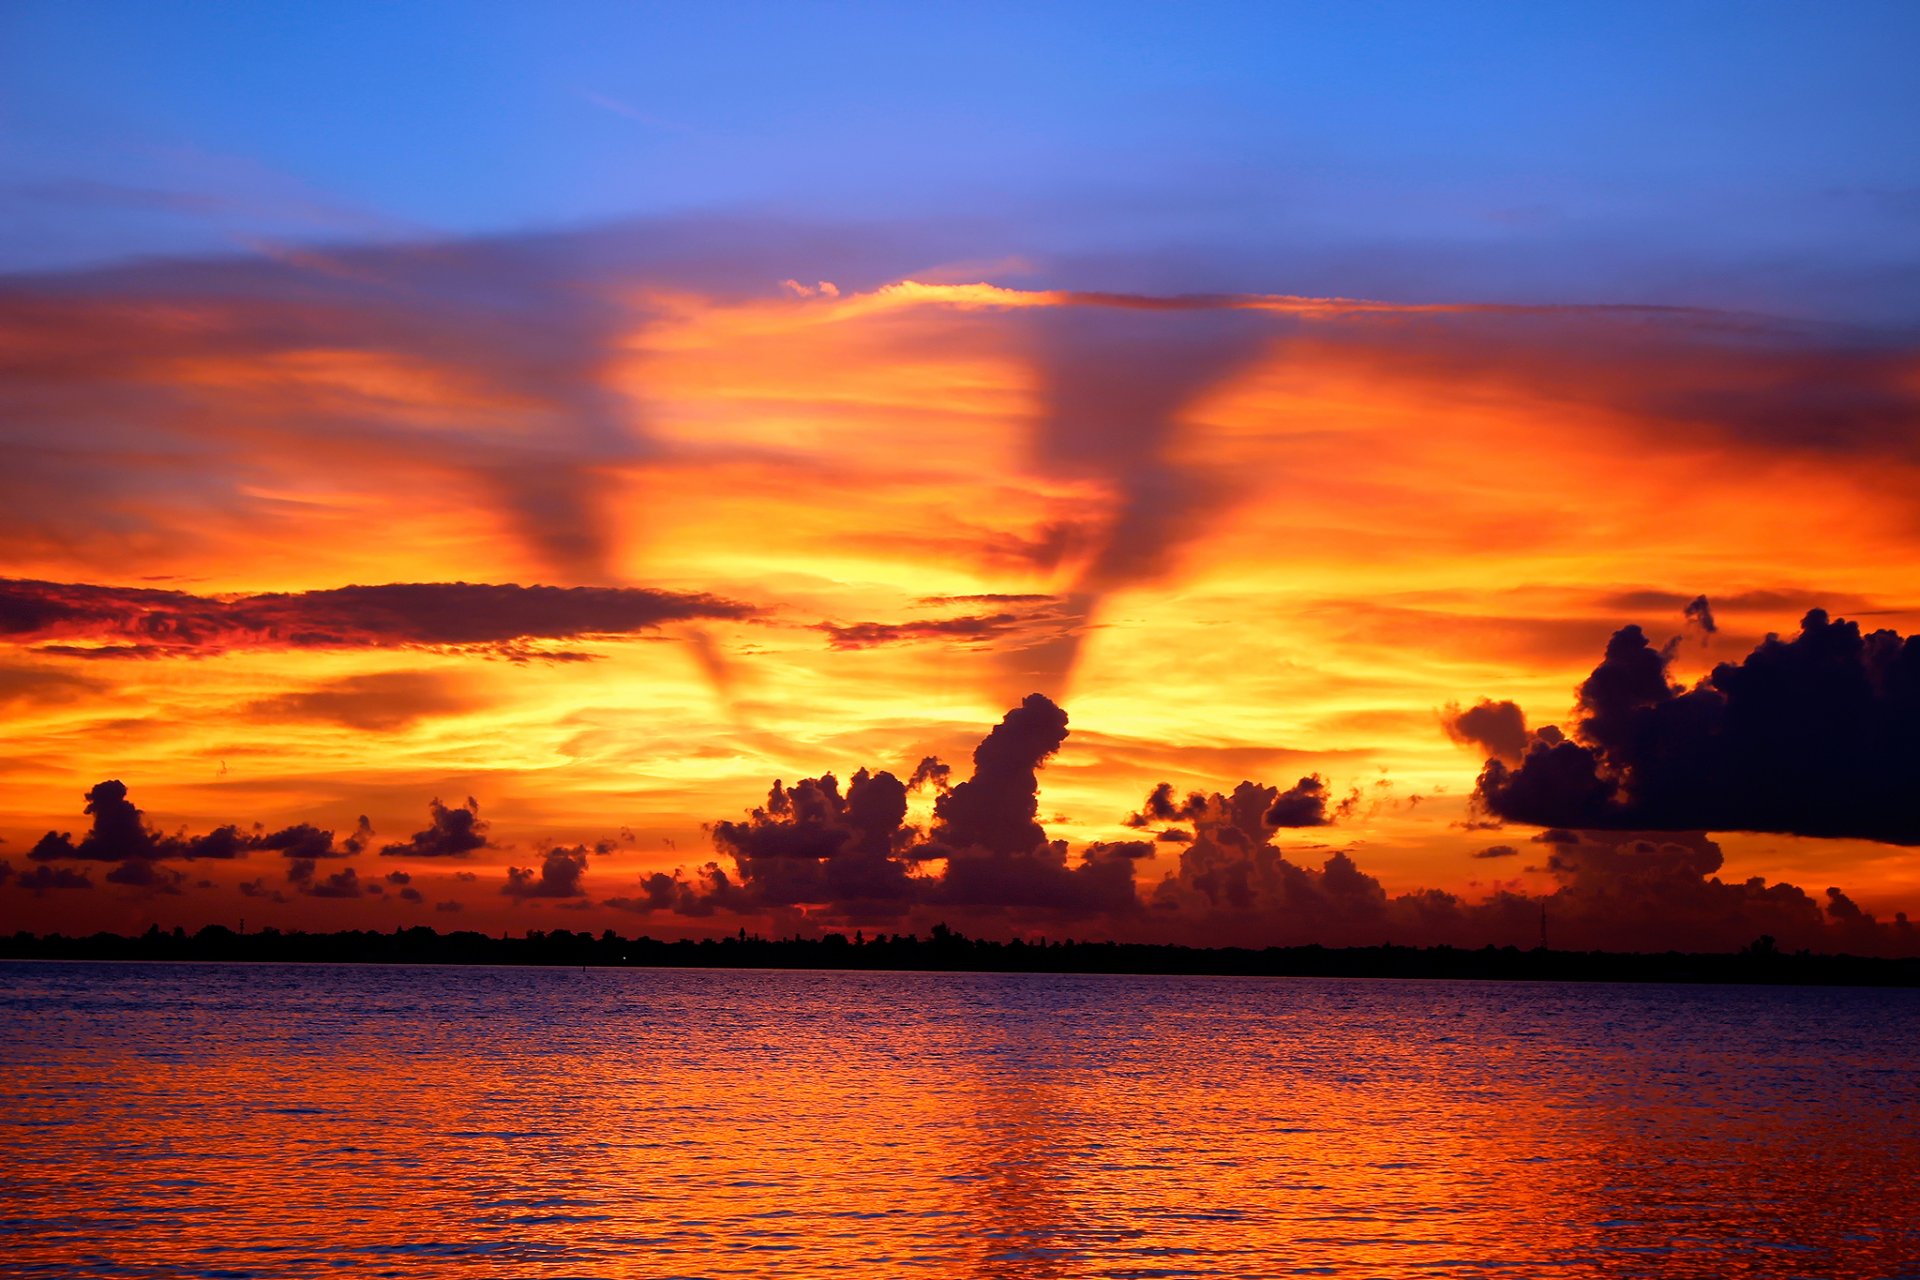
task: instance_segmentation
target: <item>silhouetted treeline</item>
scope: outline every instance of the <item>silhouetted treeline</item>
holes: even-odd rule
[[[319,934],[268,929],[243,935],[222,926],[128,936],[100,933],[85,937],[18,933],[0,943],[6,958],[337,963],[393,963],[1158,974],[1920,986],[1920,957],[1895,959],[1782,952],[1766,937],[1734,954],[1652,954],[1410,946],[1225,948],[1066,940],[997,941],[968,938],[941,925],[927,936],[888,934],[771,939],[739,934],[717,938],[670,941],[558,930],[497,937],[467,930],[443,934],[425,926],[388,932],[352,931]]]

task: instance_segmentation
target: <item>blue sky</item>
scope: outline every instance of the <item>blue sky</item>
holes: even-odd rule
[[[1152,249],[1208,287],[1287,287],[1307,264],[1308,285],[1524,297],[1567,293],[1777,305],[1797,288],[1813,312],[1903,313],[1920,256],[1919,4],[803,5],[9,4],[0,21],[0,270],[47,270],[151,254],[231,252],[259,239],[332,242],[510,233],[725,211],[838,224],[970,219],[984,250],[1098,257]]]

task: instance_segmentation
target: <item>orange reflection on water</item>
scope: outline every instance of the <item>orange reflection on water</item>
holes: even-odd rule
[[[0,1124],[1,1214],[12,1266],[78,1276],[119,1270],[304,1276],[348,1267],[377,1274],[1078,1276],[1223,1274],[1896,1275],[1920,1262],[1920,1118],[1912,1088],[1920,996],[1905,992],[979,975],[11,964],[0,969],[8,1027],[0,1051],[16,1100]]]

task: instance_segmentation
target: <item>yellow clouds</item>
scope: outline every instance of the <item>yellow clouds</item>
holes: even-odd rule
[[[462,618],[530,617],[507,631],[390,630],[366,646],[236,642],[184,652],[164,637],[8,614],[14,655],[51,693],[21,710],[0,815],[8,839],[30,841],[99,779],[128,775],[154,815],[209,825],[244,791],[264,821],[370,816],[384,834],[403,830],[431,795],[478,797],[505,852],[633,828],[639,841],[595,858],[587,884],[706,859],[700,826],[751,804],[774,776],[960,756],[1018,696],[1039,688],[1064,701],[1075,733],[1041,780],[1049,828],[1076,841],[1114,838],[1154,782],[1207,789],[1321,773],[1349,807],[1338,825],[1298,839],[1353,848],[1390,887],[1463,887],[1489,872],[1465,803],[1481,761],[1445,737],[1437,709],[1486,695],[1556,718],[1618,624],[1680,635],[1682,601],[1707,593],[1723,634],[1686,640],[1675,669],[1691,678],[1823,600],[1856,612],[1920,604],[1913,355],[1839,337],[1686,313],[1400,304],[1277,296],[1162,298],[969,282],[711,289],[635,269],[581,283],[524,270],[479,280],[425,254],[353,277],[260,276],[229,292],[145,283],[142,296],[11,299],[0,320],[19,337],[4,391],[19,464],[7,481],[10,576],[126,589],[156,576],[193,597],[321,594],[353,584],[624,587],[748,605],[661,615],[656,626],[540,623],[561,605],[524,594],[468,598]],[[1861,900],[1899,900],[1911,873],[1845,846]],[[526,918],[492,886],[466,892],[476,925]],[[140,645],[145,656],[85,661],[47,646]],[[1778,844],[1732,839],[1728,856],[1760,867]]]

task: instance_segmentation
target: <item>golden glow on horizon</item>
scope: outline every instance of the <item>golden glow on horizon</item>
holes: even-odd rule
[[[770,780],[945,758],[964,776],[968,751],[1028,679],[1035,644],[1074,631],[1080,647],[1059,686],[1075,735],[1043,776],[1042,819],[1072,842],[1136,836],[1119,822],[1157,781],[1205,790],[1324,773],[1337,794],[1363,793],[1352,820],[1282,845],[1346,847],[1391,889],[1484,887],[1526,872],[1465,857],[1501,837],[1460,827],[1479,761],[1439,731],[1439,707],[1484,696],[1517,699],[1537,721],[1559,720],[1617,624],[1681,635],[1678,609],[1619,602],[1631,591],[1714,594],[1721,635],[1683,640],[1677,668],[1688,680],[1797,620],[1798,600],[1914,630],[1920,522],[1875,495],[1920,481],[1912,460],[1736,443],[1643,408],[1675,375],[1666,358],[1587,360],[1585,330],[1554,351],[1552,378],[1498,358],[1514,308],[1408,306],[1334,299],[1240,298],[1162,307],[1168,326],[1225,308],[1279,315],[1260,356],[1180,411],[1146,478],[1196,495],[1168,528],[1162,572],[1092,586],[1093,566],[1142,482],[1101,459],[1049,456],[1045,372],[1015,314],[1043,309],[1154,310],[1106,296],[905,280],[866,292],[811,290],[733,301],[633,288],[631,331],[594,373],[611,415],[596,435],[559,433],[555,407],[463,365],[395,350],[241,346],[216,308],[94,319],[159,327],[170,346],[115,373],[161,400],[150,466],[181,483],[129,487],[91,538],[21,544],[13,575],[213,593],[318,589],[353,583],[563,581],[460,451],[496,449],[497,476],[563,464],[595,495],[617,581],[748,601],[760,615],[557,645],[596,660],[516,662],[423,650],[248,652],[184,660],[11,658],[73,679],[60,694],[12,707],[0,823],[16,861],[42,830],[82,830],[78,798],[93,781],[121,776],[155,823],[198,830],[240,818],[350,828],[361,811],[392,841],[421,826],[427,798],[476,796],[502,848],[463,866],[400,862],[476,927],[641,924],[602,910],[563,920],[499,896],[500,866],[537,861],[537,846],[636,833],[588,872],[596,897],[629,890],[638,873],[708,860],[702,825],[758,804]],[[1920,872],[1877,846],[1768,837],[1727,836],[1728,873],[1846,884],[1861,904],[1888,910],[1920,901]],[[382,715],[274,700],[400,672],[457,686],[460,697]],[[836,648],[822,624],[907,623],[1007,614],[993,633]],[[246,903],[249,919],[316,925],[340,917],[338,904],[296,898],[280,909]],[[258,860],[187,868],[226,885],[281,870]],[[1055,596],[1053,607],[939,597]],[[34,337],[50,356],[92,340]],[[1782,494],[1821,519],[1783,517]],[[1635,319],[1634,345],[1663,320]],[[396,903],[361,909],[412,920]],[[1142,867],[1156,880],[1173,850]]]

